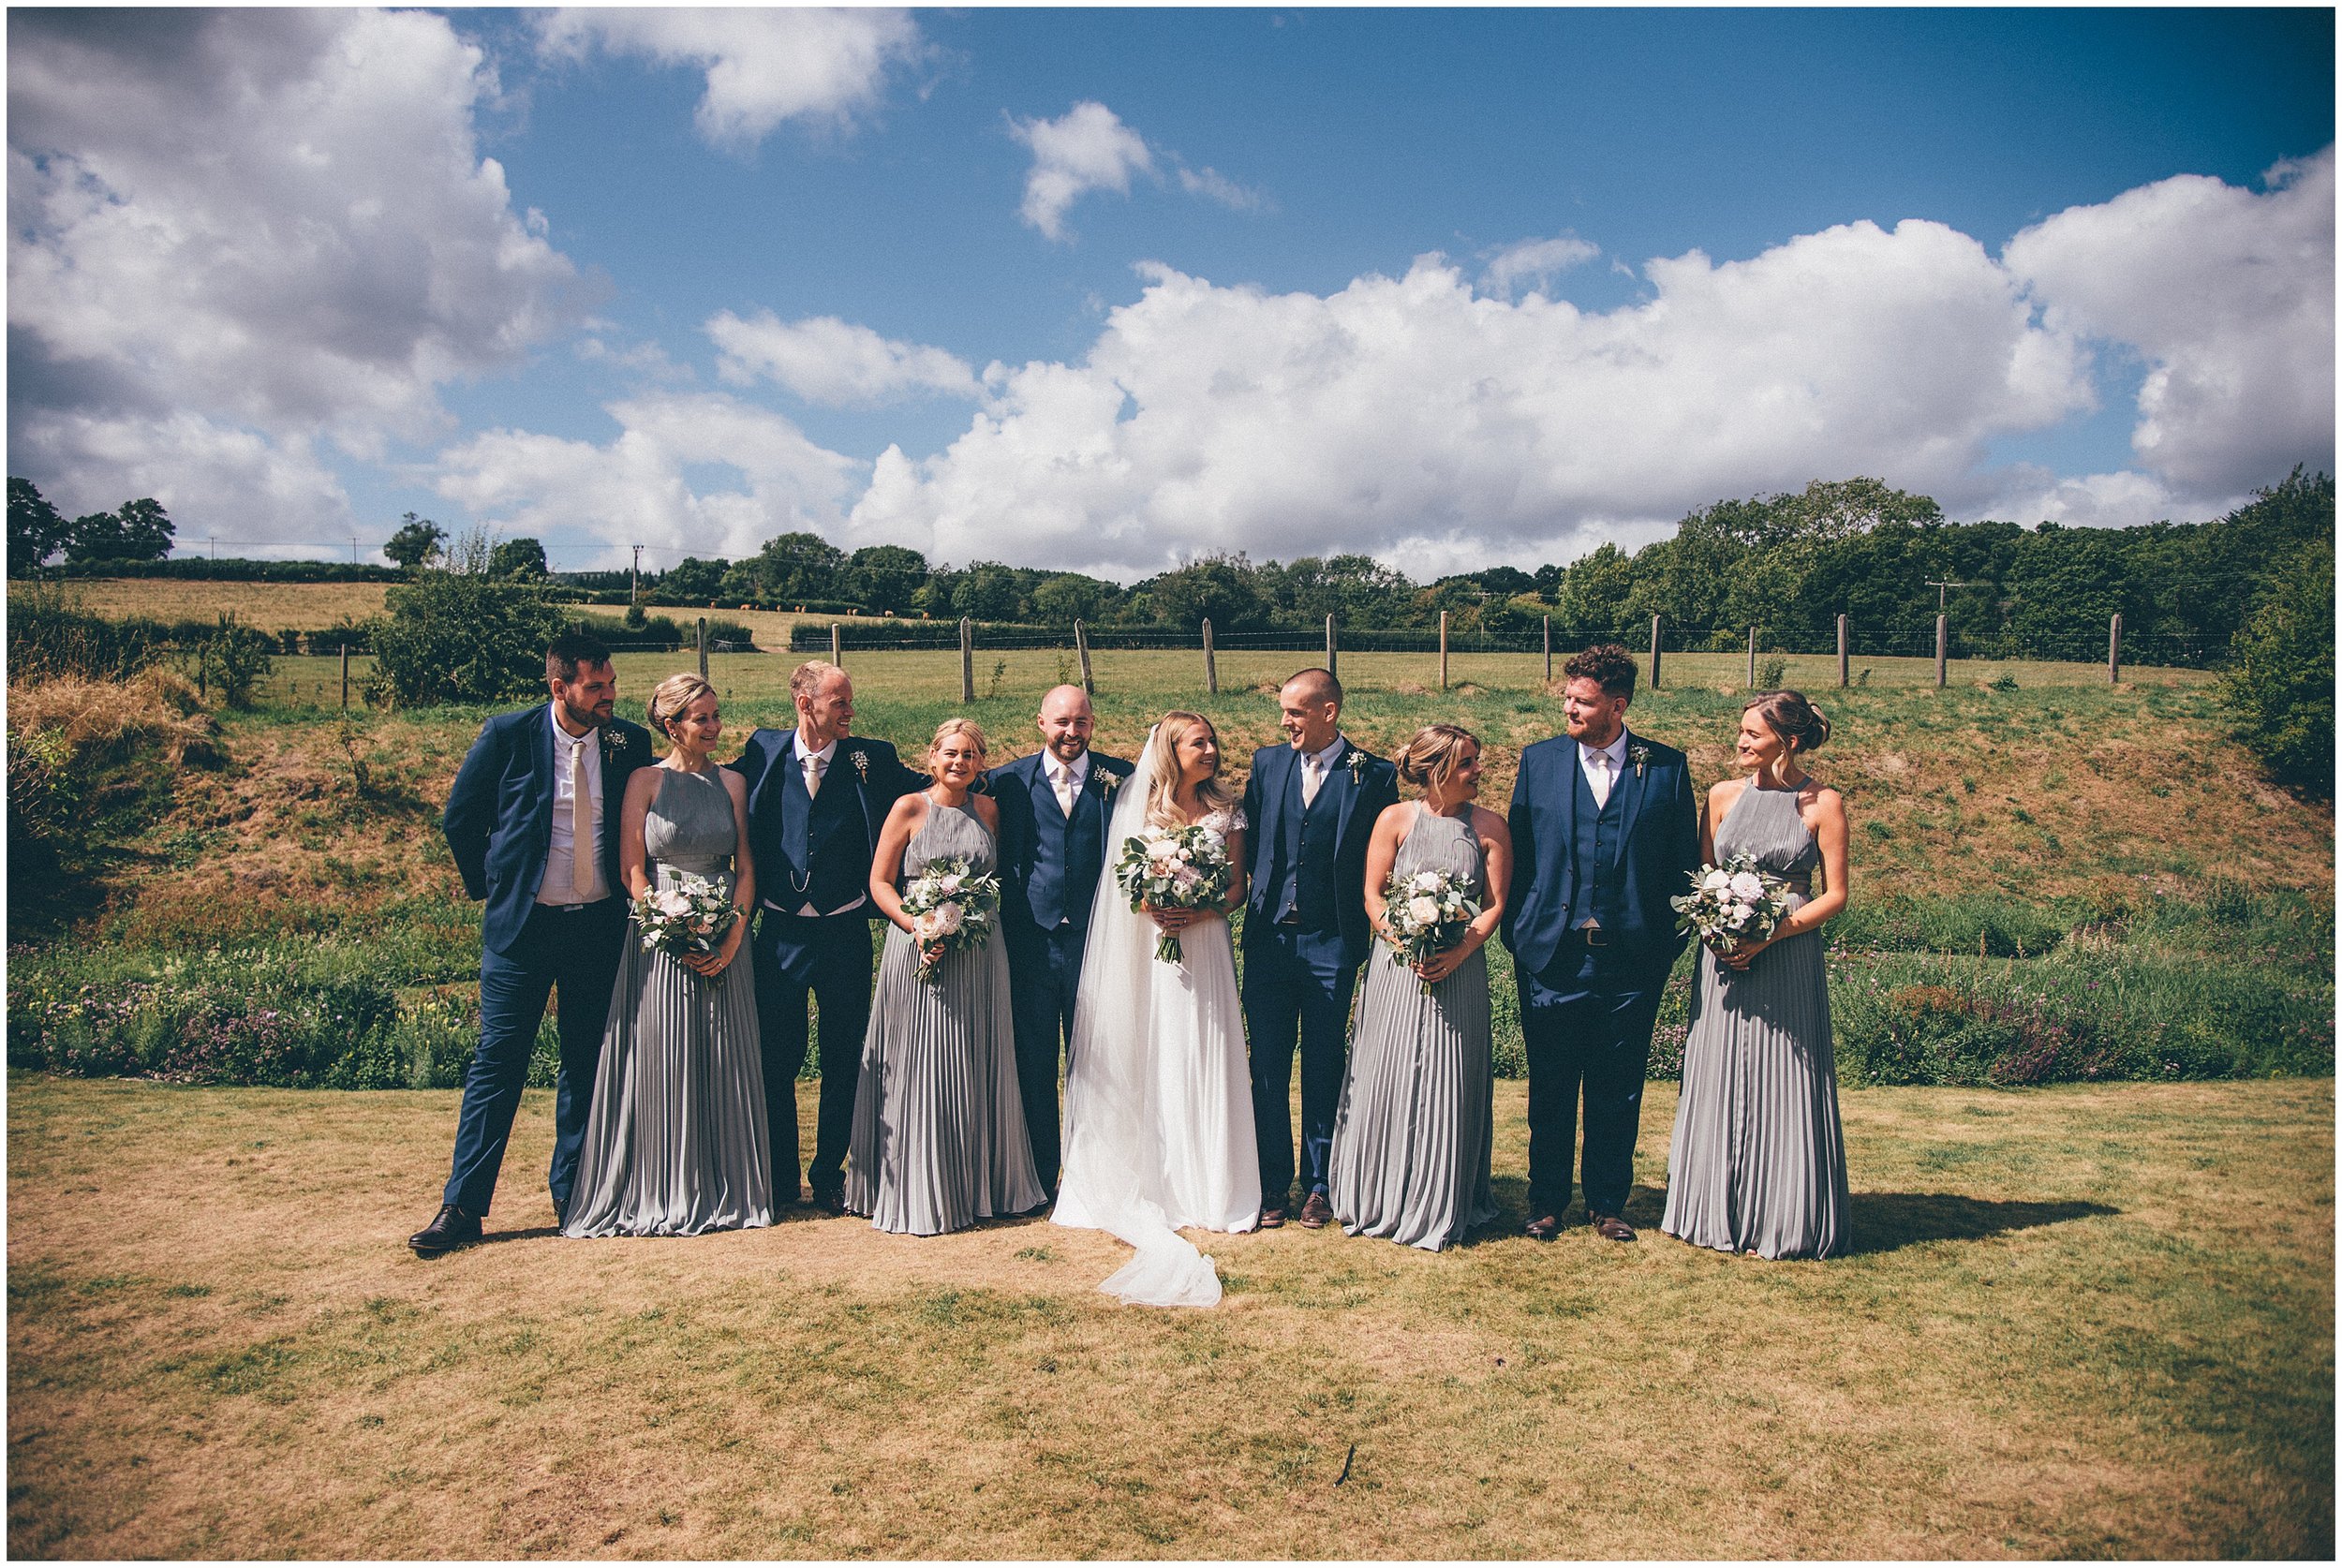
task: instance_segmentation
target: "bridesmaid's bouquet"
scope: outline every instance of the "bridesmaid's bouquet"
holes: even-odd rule
[[[1744,854],[1729,858],[1723,866],[1705,865],[1691,874],[1693,892],[1668,900],[1679,915],[1677,930],[1693,934],[1707,945],[1720,951],[1741,941],[1765,941],[1788,912],[1789,888],[1782,879],[1758,869],[1752,856]]]
[[[956,857],[930,861],[922,874],[908,880],[903,890],[902,906],[912,920],[913,938],[921,953],[916,977],[932,984],[943,958],[953,952],[979,947],[992,929],[1001,893],[997,875],[976,872],[969,860]]]
[[[1460,943],[1471,922],[1482,911],[1471,880],[1449,871],[1427,870],[1393,877],[1385,890],[1384,924],[1391,935],[1391,962],[1411,969]],[[1433,988],[1427,981],[1421,986],[1427,996]]]
[[[723,884],[684,875],[670,886],[651,889],[632,902],[632,910],[641,932],[641,945],[645,952],[662,952],[679,959],[714,954],[741,913]]]
[[[1233,869],[1223,835],[1207,826],[1193,824],[1177,827],[1149,827],[1144,836],[1126,838],[1115,870],[1117,880],[1128,895],[1134,912],[1145,908],[1201,910],[1220,908],[1233,885]],[[1156,960],[1176,965],[1183,961],[1183,950],[1176,933],[1163,932],[1154,950]]]

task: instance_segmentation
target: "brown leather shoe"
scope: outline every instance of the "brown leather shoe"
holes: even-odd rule
[[[1264,1208],[1261,1212],[1258,1220],[1258,1228],[1265,1230],[1282,1227],[1287,1220],[1287,1210],[1282,1206],[1273,1208]]]
[[[1312,1191],[1305,1201],[1299,1218],[1299,1223],[1305,1228],[1315,1229],[1322,1228],[1334,1219],[1327,1195]]]
[[[1637,1240],[1637,1233],[1619,1215],[1592,1215],[1592,1223],[1597,1234],[1607,1239],[1621,1242],[1631,1242]]]
[[[1559,1214],[1546,1214],[1530,1219],[1524,1228],[1524,1234],[1531,1238],[1542,1241],[1555,1240],[1563,1227]]]

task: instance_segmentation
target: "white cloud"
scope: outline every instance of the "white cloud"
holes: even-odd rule
[[[471,112],[496,86],[481,54],[428,13],[327,10],[121,11],[11,11],[8,22],[10,428],[13,467],[81,507],[116,504],[127,493],[185,496],[183,524],[246,538],[312,539],[343,526],[348,506],[312,450],[319,438],[367,457],[442,423],[436,389],[448,379],[503,368],[576,317],[573,267],[512,209],[500,166],[477,153]],[[171,463],[187,464],[184,478],[161,482]]]
[[[925,48],[915,21],[901,10],[786,8],[576,8],[555,11],[541,22],[541,47],[552,58],[582,58],[596,49],[703,69],[705,89],[694,119],[701,136],[715,146],[745,151],[789,119],[842,126],[878,102],[890,69],[921,57]]]
[[[1478,285],[1486,292],[1509,298],[1520,281],[1533,281],[1542,291],[1558,274],[1600,255],[1599,246],[1567,234],[1547,239],[1519,241],[1490,255]]]
[[[1177,172],[1182,188],[1190,194],[1203,197],[1236,211],[1255,211],[1267,205],[1263,193],[1230,180],[1210,167],[1195,170],[1181,164]]]
[[[1430,560],[1474,545],[1482,559],[1533,559],[1670,520],[1705,502],[1861,472],[1925,491],[1972,473],[1994,437],[2049,425],[2089,405],[2090,392],[2072,342],[2034,321],[2016,284],[1972,238],[1916,220],[1889,232],[1863,222],[1801,238],[1745,261],[1716,264],[1697,253],[1649,263],[1650,300],[1598,315],[1533,293],[1517,303],[1479,296],[1457,268],[1427,257],[1401,278],[1362,277],[1329,298],[1225,288],[1151,265],[1141,299],[1114,311],[1083,363],[1032,362],[1003,376],[996,398],[948,450],[922,463],[887,452],[852,515],[857,535],[916,542],[942,559],[981,555],[1151,571],[1186,552],[1230,548],[1280,556],[1349,549]]]
[[[865,465],[821,448],[785,418],[720,393],[649,395],[612,404],[606,410],[622,429],[607,445],[507,429],[486,432],[439,454],[437,490],[506,534],[541,536],[557,527],[579,529],[604,542],[601,559],[616,562],[634,542],[703,555],[747,555],[777,533],[801,529],[835,534],[841,530],[844,502],[859,482]],[[738,482],[725,489],[704,489],[709,466],[734,470]]]
[[[2008,268],[2029,286],[2053,327],[2132,347],[2149,362],[2131,443],[2142,464],[2184,495],[2236,495],[2281,477],[2295,461],[2333,468],[2335,411],[2335,155],[2332,146],[2305,160],[2277,164],[2259,193],[2201,176],[2181,176],[2130,190],[2104,204],[2070,208],[2015,236],[2003,254]]]
[[[1068,238],[1062,220],[1067,210],[1082,194],[1106,188],[1127,196],[1133,172],[1155,173],[1153,155],[1145,141],[1102,103],[1083,100],[1058,120],[1011,120],[1012,133],[1033,152],[1033,163],[1027,179],[1020,214],[1051,241]]]
[[[974,399],[982,391],[969,364],[942,349],[884,338],[870,328],[826,316],[782,323],[768,310],[745,319],[726,310],[706,321],[705,331],[720,350],[719,376],[735,385],[749,385],[759,376],[766,377],[807,400],[834,407],[869,407],[914,396],[939,394]]]

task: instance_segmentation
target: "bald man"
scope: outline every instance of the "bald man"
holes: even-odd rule
[[[1089,750],[1094,720],[1089,700],[1080,688],[1065,684],[1045,693],[1037,717],[1043,749],[993,770],[987,786],[1000,809],[1001,917],[1012,966],[1011,992],[1019,1080],[1035,1168],[1053,1199],[1060,1161],[1059,1089],[1063,1045],[1070,1038],[1076,990],[1093,902],[1104,864],[1111,793],[1133,772],[1133,763]]]
[[[1283,1224],[1297,1167],[1291,1099],[1297,1040],[1300,1060],[1301,1120],[1297,1163],[1304,1227],[1320,1228],[1333,1217],[1327,1194],[1330,1143],[1344,1075],[1349,1012],[1357,974],[1372,944],[1363,899],[1366,850],[1380,811],[1398,800],[1395,765],[1356,747],[1340,732],[1342,688],[1330,671],[1313,668],[1296,673],[1279,691],[1280,718],[1289,743],[1256,751],[1242,803],[1252,829],[1243,989],[1265,1229]]]

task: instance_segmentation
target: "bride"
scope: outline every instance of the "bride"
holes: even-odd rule
[[[1245,819],[1222,774],[1218,736],[1208,719],[1175,710],[1156,723],[1134,773],[1119,791],[1106,836],[1107,853],[1076,996],[1065,1102],[1067,1150],[1054,1223],[1107,1231],[1136,1249],[1135,1258],[1099,1287],[1130,1305],[1211,1306],[1223,1293],[1212,1261],[1176,1233],[1179,1226],[1244,1233],[1257,1224],[1261,1195],[1241,1013],[1226,913],[1242,903]],[[1133,910],[1114,877],[1120,845],[1148,827],[1191,825],[1211,829],[1225,838],[1236,881],[1222,910]],[[1178,933],[1183,954],[1176,965],[1154,957],[1159,930]]]

